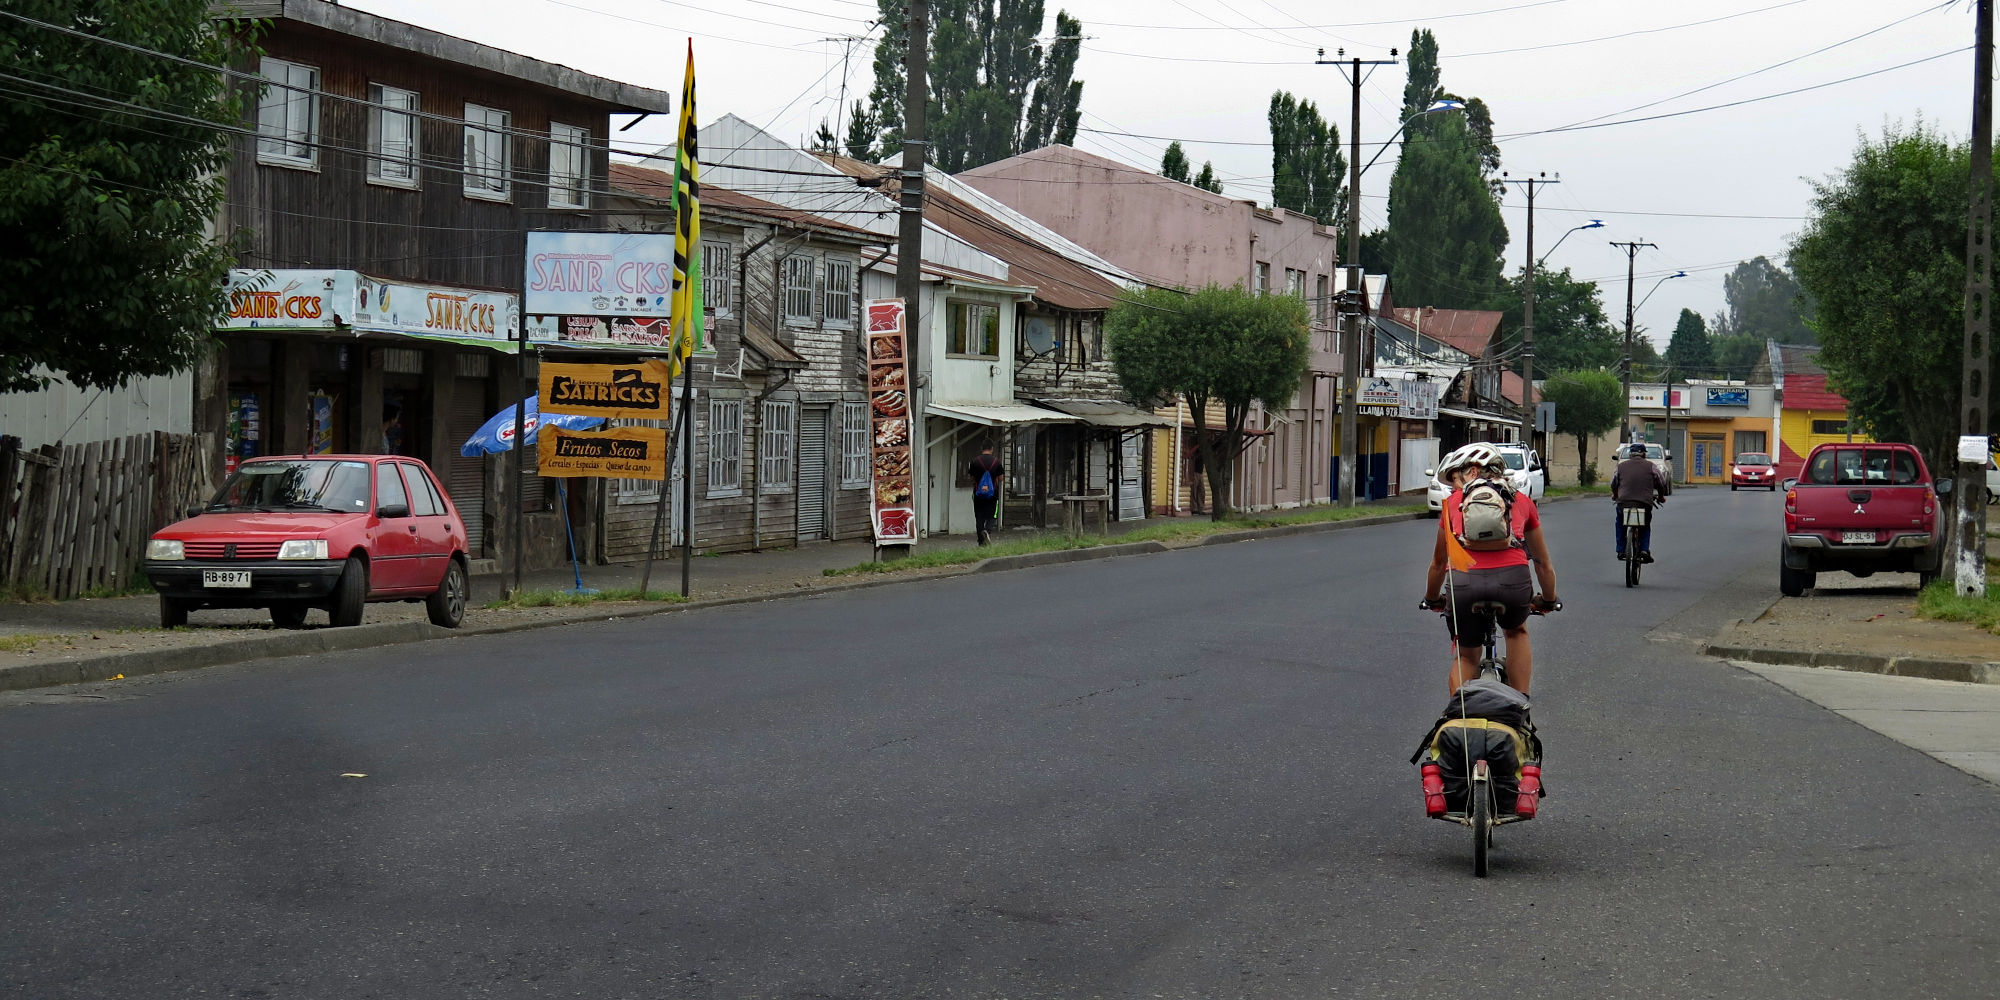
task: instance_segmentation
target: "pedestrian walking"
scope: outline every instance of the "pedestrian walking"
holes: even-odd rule
[[[998,528],[997,512],[1004,472],[1003,467],[995,455],[992,443],[988,441],[982,444],[980,452],[969,464],[968,471],[973,484],[973,500],[979,546],[989,545]]]

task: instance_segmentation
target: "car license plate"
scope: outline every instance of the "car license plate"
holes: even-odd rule
[[[237,571],[203,570],[203,586],[213,588],[249,588],[251,584],[251,571]]]
[[[1876,540],[1876,533],[1872,531],[1843,531],[1841,540],[1845,544],[1873,544]]]

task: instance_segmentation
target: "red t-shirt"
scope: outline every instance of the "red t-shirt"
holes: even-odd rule
[[[1511,546],[1505,549],[1485,550],[1467,549],[1468,554],[1472,557],[1474,570],[1528,565],[1530,560],[1525,547]],[[1528,530],[1540,528],[1537,506],[1526,493],[1516,493],[1511,510],[1512,533],[1516,539],[1524,539]],[[1443,530],[1455,534],[1462,533],[1463,524],[1460,506],[1463,496],[1462,491],[1453,491],[1445,501]]]

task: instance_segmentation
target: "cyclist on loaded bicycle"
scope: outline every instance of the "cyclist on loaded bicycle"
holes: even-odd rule
[[[1653,508],[1662,503],[1671,492],[1671,483],[1664,473],[1648,459],[1645,444],[1635,442],[1630,447],[1627,458],[1617,466],[1610,483],[1615,504],[1614,515],[1614,530],[1616,549],[1620,562],[1626,558],[1625,529],[1620,511],[1629,507],[1644,507],[1647,511],[1645,526],[1640,529],[1638,541],[1640,563],[1654,562],[1650,549]]]
[[[1450,453],[1437,471],[1439,480],[1455,489],[1443,504],[1436,543],[1426,582],[1426,607],[1445,608],[1445,585],[1449,579],[1451,613],[1445,619],[1457,647],[1447,691],[1455,694],[1461,684],[1476,677],[1483,643],[1495,618],[1506,640],[1507,683],[1526,695],[1532,676],[1532,653],[1526,625],[1532,607],[1548,611],[1557,607],[1556,576],[1541,529],[1538,511],[1531,498],[1508,487],[1506,467],[1498,452],[1487,444],[1470,444]],[[1472,606],[1483,601],[1505,604],[1505,612],[1495,616],[1473,613]],[[1479,523],[1497,517],[1506,525],[1487,527]],[[1468,518],[1476,523],[1468,536]],[[1538,580],[1542,596],[1533,593]],[[1475,510],[1467,513],[1468,497]]]

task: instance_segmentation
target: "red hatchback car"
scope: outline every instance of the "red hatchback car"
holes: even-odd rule
[[[297,627],[313,607],[326,610],[334,626],[359,625],[366,602],[424,601],[430,622],[450,629],[461,625],[469,590],[465,530],[458,512],[427,466],[412,458],[381,455],[319,455],[252,459],[241,464],[205,508],[153,535],[142,569],[159,594],[162,626],[184,626],[190,611],[205,608],[268,608],[275,625]]]
[[[1731,470],[1731,491],[1745,487],[1762,487],[1774,493],[1778,483],[1777,471],[1769,455],[1763,453],[1743,452],[1738,454]]]

